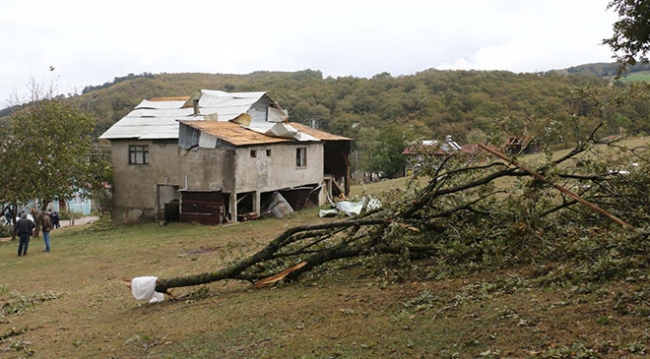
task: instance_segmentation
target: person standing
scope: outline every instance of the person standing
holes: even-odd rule
[[[52,223],[51,219],[45,211],[42,211],[41,214],[40,222],[41,232],[42,232],[45,245],[45,249],[44,252],[50,252],[50,232],[52,229]]]
[[[13,220],[13,215],[10,208],[7,208],[6,211],[5,215],[7,222],[8,225],[12,224]]]
[[[30,237],[33,233],[35,226],[34,222],[28,219],[26,213],[22,213],[21,217],[16,224],[16,231],[19,238],[18,256],[26,256],[28,248]]]
[[[60,217],[59,212],[55,211],[52,214],[51,218],[54,230],[55,229],[60,228]]]

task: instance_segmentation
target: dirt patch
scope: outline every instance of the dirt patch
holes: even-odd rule
[[[196,249],[189,250],[185,251],[185,254],[192,255],[204,254],[214,252],[219,250],[223,248],[223,246],[220,246],[216,247],[203,247]]]

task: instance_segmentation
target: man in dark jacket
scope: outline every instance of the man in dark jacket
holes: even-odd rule
[[[51,216],[52,224],[54,229],[59,228],[60,228],[60,216],[58,212],[56,211],[54,211]]]
[[[18,256],[26,256],[28,248],[30,237],[32,234],[35,227],[34,222],[28,219],[26,213],[23,213],[20,220],[16,224],[16,229],[19,239]]]

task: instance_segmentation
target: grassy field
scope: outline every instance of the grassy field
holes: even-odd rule
[[[532,269],[524,267],[500,272],[483,273],[462,278],[390,284],[364,267],[355,267],[318,277],[307,277],[297,283],[254,289],[249,283],[232,281],[175,290],[174,295],[183,299],[151,304],[136,302],[123,279],[147,275],[166,278],[217,270],[229,261],[250,254],[291,226],[332,220],[319,218],[315,209],[295,213],[284,219],[267,219],[219,227],[186,224],[125,226],[106,231],[92,231],[89,226],[58,229],[52,232],[52,253],[42,253],[42,238],[32,239],[27,257],[17,257],[17,242],[0,242],[0,358],[286,358],[497,358],[644,357],[650,342],[650,305],[646,296],[649,280],[594,283],[577,286],[537,286],[530,283]],[[353,187],[353,194],[376,193],[383,188],[404,186],[404,179]]]
[[[648,72],[636,72],[620,78],[621,81],[626,82],[640,81],[645,82],[650,82],[650,73]]]

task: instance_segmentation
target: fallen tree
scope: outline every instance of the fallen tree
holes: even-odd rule
[[[155,291],[168,294],[171,288],[200,285],[227,279],[248,281],[259,286],[280,281],[291,281],[314,269],[343,262],[365,263],[396,280],[411,275],[430,276],[434,266],[438,276],[457,267],[470,268],[477,266],[502,268],[508,266],[541,262],[548,258],[559,260],[571,255],[572,241],[581,236],[633,236],[629,229],[642,228],[650,217],[650,204],[646,195],[650,182],[647,154],[644,147],[629,149],[613,143],[603,144],[593,138],[597,129],[562,157],[539,156],[525,159],[535,166],[535,170],[517,164],[523,157],[479,161],[476,156],[462,153],[449,154],[443,160],[432,158],[413,178],[407,188],[390,190],[381,195],[382,209],[363,210],[358,217],[330,222],[301,226],[288,229],[255,254],[213,272],[156,280]],[[416,266],[420,259],[434,259],[434,265]],[[574,189],[578,192],[557,191],[558,187]],[[418,185],[422,178],[427,179],[423,188]],[[633,171],[620,168],[634,164]],[[645,230],[636,236],[646,238]]]

